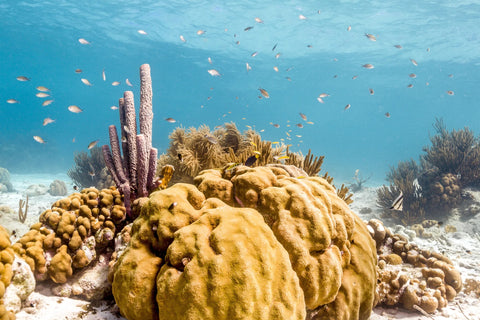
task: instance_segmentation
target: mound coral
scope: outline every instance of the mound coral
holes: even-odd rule
[[[14,313],[6,310],[5,306],[2,299],[5,293],[6,288],[9,286],[13,275],[12,270],[12,264],[14,260],[14,253],[10,245],[10,241],[8,231],[2,226],[0,226],[0,320],[11,320],[15,319]]]
[[[38,281],[50,279],[57,283],[65,283],[75,270],[84,268],[113,240],[115,232],[121,227],[126,215],[126,210],[122,203],[122,199],[119,191],[112,188],[99,191],[94,188],[88,188],[57,201],[53,204],[51,209],[46,210],[40,215],[39,222],[31,226],[30,230],[17,241],[12,247],[16,254],[23,258],[29,265]]]
[[[86,152],[83,151],[75,154],[74,159],[75,164],[73,168],[69,169],[67,173],[76,185],[82,188],[94,187],[100,189],[108,188],[113,185],[113,180],[107,171],[101,148],[99,147],[93,147],[90,151],[90,155]]]
[[[0,167],[0,192],[10,192],[14,191],[13,186],[10,181],[10,174],[8,170]]]
[[[417,245],[408,242],[406,238],[400,235],[394,234],[378,220],[374,219],[368,222],[369,231],[376,242],[377,250],[379,257],[378,270],[379,284],[376,290],[376,303],[389,306],[400,305],[409,310],[421,310],[428,313],[433,313],[438,309],[446,307],[448,301],[452,301],[462,288],[462,282],[460,274],[454,267],[452,262],[446,257],[438,253],[420,249]]]
[[[55,180],[50,184],[49,188],[48,193],[53,196],[63,196],[67,195],[67,188],[65,182],[64,182],[60,180]]]
[[[177,184],[165,190],[152,193],[149,199],[138,202],[141,214],[132,226],[132,239],[114,267],[112,288],[115,299],[123,315],[129,319],[196,319],[201,312],[201,319],[275,319],[304,319],[303,309],[307,306],[307,319],[368,319],[373,305],[376,280],[376,247],[365,225],[336,194],[336,190],[325,179],[318,177],[292,177],[286,169],[274,166],[249,168],[245,166],[238,166],[228,170],[205,170],[195,179],[198,189],[191,185]],[[282,296],[276,296],[278,286],[282,287]]]

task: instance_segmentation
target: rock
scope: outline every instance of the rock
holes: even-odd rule
[[[49,193],[53,196],[63,196],[67,195],[67,188],[66,183],[60,180],[55,180],[50,184],[48,192]]]
[[[10,284],[7,288],[5,294],[3,298],[6,309],[16,312],[20,311],[22,306],[22,302],[26,300],[29,296],[35,289],[36,282],[33,273],[30,268],[28,264],[23,259],[16,256],[13,262],[12,267],[13,276]]]
[[[48,191],[48,187],[42,184],[33,184],[35,185],[31,185],[25,190],[25,194],[30,197],[35,196],[45,195]]]
[[[10,192],[14,191],[13,185],[11,184],[10,179],[10,174],[8,170],[4,168],[0,168],[0,192]]]

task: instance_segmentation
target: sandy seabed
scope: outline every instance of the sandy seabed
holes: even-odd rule
[[[473,279],[480,282],[480,214],[468,220],[462,220],[458,214],[453,214],[443,224],[454,226],[458,231],[447,233],[440,227],[428,231],[435,233],[431,239],[416,238],[412,241],[423,248],[442,253],[451,259],[462,275],[463,282],[467,279]],[[37,290],[31,294],[22,310],[15,315],[17,320],[66,320],[83,319],[87,320],[100,319],[110,320],[117,319],[126,319],[120,316],[118,309],[112,301],[98,301],[94,305],[88,301],[52,296],[37,285]],[[390,308],[376,307],[372,313],[371,320],[403,319],[452,319],[475,320],[480,319],[480,300],[472,293],[468,295],[460,291],[454,301],[450,302],[447,307],[427,317],[417,312],[406,311],[400,308]],[[20,199],[25,199],[25,191],[31,184],[42,184],[48,187],[55,179],[62,180],[67,184],[68,194],[73,193],[73,184],[66,174],[49,175],[45,174],[35,174],[25,175],[11,174],[11,181],[16,191],[9,193],[0,193],[0,206],[8,206],[17,212]],[[63,198],[52,196],[48,194],[29,197],[29,206],[27,220],[22,224],[18,219],[17,214],[3,214],[0,218],[0,223],[10,231],[15,230],[18,235],[22,235],[28,231],[30,225],[37,222],[40,214],[47,209],[57,200]],[[366,187],[352,196],[354,201],[350,206],[363,220],[367,221],[373,218],[379,218],[381,214],[376,205],[376,187]],[[389,227],[395,227],[388,219],[381,219]],[[480,200],[480,193],[473,194]]]

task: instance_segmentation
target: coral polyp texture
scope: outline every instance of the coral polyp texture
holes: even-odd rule
[[[281,167],[265,166],[253,168],[238,166],[230,170],[206,170],[194,179],[198,189],[192,185],[178,184],[163,191],[154,192],[148,200],[141,201],[140,216],[133,224],[130,244],[114,266],[112,291],[123,315],[128,319],[359,319],[368,319],[374,302],[377,257],[375,245],[364,223],[348,207],[328,181],[319,177],[292,177],[288,170]]]
[[[75,193],[66,198],[56,201],[51,208],[45,211],[40,215],[39,222],[31,226],[30,230],[17,241],[12,247],[16,254],[23,258],[28,264],[34,273],[38,282],[50,279],[56,283],[65,283],[75,270],[81,269],[87,266],[96,258],[97,254],[107,247],[113,240],[115,233],[126,217],[126,211],[119,191],[112,187],[111,189],[98,190],[94,188],[83,189],[80,193]]]
[[[6,310],[3,300],[6,288],[10,285],[13,274],[12,269],[12,264],[14,260],[14,253],[10,245],[9,232],[2,226],[0,226],[0,320],[11,320],[15,319],[14,313]]]
[[[462,282],[460,274],[454,267],[452,262],[444,255],[438,253],[420,249],[417,245],[408,242],[406,238],[397,234],[392,234],[390,230],[384,226],[381,221],[375,219],[368,221],[368,228],[376,242],[379,257],[378,270],[379,284],[376,289],[376,303],[388,306],[400,305],[409,310],[421,310],[427,313],[433,313],[438,309],[446,307],[448,302],[453,300],[462,288]]]

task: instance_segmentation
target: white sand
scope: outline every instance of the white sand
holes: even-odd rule
[[[480,235],[480,214],[470,220],[462,221],[458,215],[451,216],[447,221],[443,221],[444,225],[451,224],[457,228],[457,232],[451,233],[446,233],[438,227],[427,229],[436,235],[430,239],[415,238],[414,242],[423,248],[430,249],[443,253],[455,263],[455,267],[461,272],[463,280],[470,278],[480,281]],[[93,306],[87,301],[50,296],[42,292],[34,292],[28,299],[25,306],[16,316],[18,320],[28,320],[32,319],[43,320],[104,319],[108,320],[125,319],[118,314],[118,309],[112,302],[100,301]],[[24,192],[29,185],[42,183],[47,186],[55,179],[63,180],[67,185],[69,194],[73,192],[73,184],[66,174],[50,175],[41,174],[29,175],[18,175],[12,174],[11,180],[16,192],[10,193],[0,193],[0,206],[6,205],[12,208],[15,212],[14,214],[3,214],[0,218],[0,224],[10,230],[16,230],[20,236],[29,230],[29,225],[37,222],[40,214],[57,200],[63,198],[46,195],[30,197],[27,220],[24,225],[18,219],[17,213],[20,199],[25,199]],[[454,301],[449,303],[447,307],[428,317],[424,316],[417,312],[411,312],[398,308],[375,308],[371,316],[371,320],[404,319],[458,319],[469,320],[480,319],[480,300],[472,295],[465,295],[462,291]],[[376,195],[375,188],[369,186],[354,195],[351,207],[364,220],[380,217],[380,211],[376,206]],[[368,213],[360,213],[362,208],[369,208],[373,210]],[[386,226],[393,227],[387,219],[382,218]],[[480,193],[475,194],[480,200]]]

